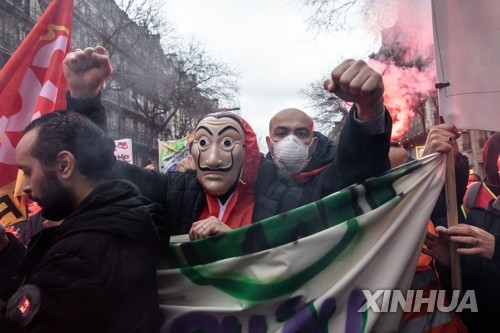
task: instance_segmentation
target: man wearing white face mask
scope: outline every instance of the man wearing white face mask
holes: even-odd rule
[[[269,122],[269,135],[266,139],[269,152],[267,158],[273,161],[276,168],[275,176],[270,172],[269,180],[276,176],[286,185],[302,188],[301,197],[298,201],[299,205],[314,201],[350,185],[381,173],[390,167],[387,157],[391,127],[391,119],[383,105],[383,84],[379,74],[361,61],[353,61],[347,60],[331,73],[332,79],[325,82],[325,88],[346,101],[354,103],[341,135],[338,145],[320,133],[313,130],[314,126],[313,119],[301,110],[290,108],[278,112]]]
[[[318,144],[318,138],[313,135],[313,120],[301,110],[292,108],[279,111],[271,120],[269,126],[270,136],[266,137],[266,141],[269,152],[268,157],[271,157],[277,168],[279,177],[284,180],[288,180],[306,168]]]
[[[287,179],[305,169],[311,158],[316,148],[318,142],[318,138],[313,136],[313,121],[309,116],[300,110],[291,108],[280,111],[270,120],[270,136],[266,137],[266,140],[270,154],[277,168],[280,178]]]
[[[331,150],[340,158],[334,160],[332,167],[328,166],[307,183],[306,187],[284,184],[278,177],[275,163],[260,156],[256,143],[250,150],[250,142],[255,143],[255,133],[250,140],[245,133],[245,141],[233,138],[232,142],[242,141],[235,149],[244,144],[245,156],[252,150],[248,165],[241,169],[257,177],[251,181],[243,179],[218,189],[212,186],[221,183],[221,174],[230,175],[226,171],[240,171],[241,163],[237,169],[228,158],[237,154],[222,153],[234,146],[225,139],[228,122],[213,124],[212,115],[197,125],[196,132],[200,135],[193,150],[192,166],[182,171],[196,170],[196,175],[162,175],[129,165],[119,164],[114,175],[119,178],[124,178],[135,183],[146,197],[163,205],[169,216],[171,234],[181,234],[196,229],[193,238],[205,237],[224,231],[222,227],[216,230],[212,226],[224,224],[224,229],[238,227],[270,217],[323,197],[357,181],[361,181],[389,169],[388,151],[391,128],[391,119],[384,107],[382,95],[384,88],[381,76],[362,61],[346,60],[332,71],[330,78],[325,84],[325,88],[346,101],[355,103],[354,120],[347,119],[338,149]],[[106,116],[98,92],[100,86],[112,72],[105,48],[97,47],[71,53],[66,58],[64,66],[66,80],[70,88],[68,110],[79,112],[87,110],[84,114],[105,127]],[[291,168],[299,171],[307,163],[303,172],[316,165],[318,153],[322,152],[322,140],[314,139],[303,142],[307,145],[307,157],[303,148],[296,149],[295,159],[302,160]],[[372,118],[383,124],[376,135],[366,134],[365,126],[357,120],[371,123]],[[250,189],[244,193],[249,200],[246,204],[242,204],[241,195],[233,196],[235,185],[247,185]],[[285,147],[283,156],[290,155],[290,150]],[[211,196],[213,200],[204,200],[207,194]],[[181,191],[171,191],[178,186]],[[295,136],[301,138],[300,130]],[[284,159],[282,165],[289,164]],[[312,120],[309,129],[312,133]],[[214,205],[206,205],[209,201]]]

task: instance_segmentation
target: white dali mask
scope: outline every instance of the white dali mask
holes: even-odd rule
[[[306,144],[295,135],[291,134],[276,142],[272,141],[273,149],[272,157],[278,169],[280,176],[287,177],[301,172],[307,165],[310,159],[310,148],[314,140],[314,138],[309,145]]]

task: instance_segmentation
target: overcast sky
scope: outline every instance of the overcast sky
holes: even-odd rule
[[[311,82],[326,78],[332,69],[345,58],[366,59],[369,54],[379,48],[374,37],[361,29],[327,35],[307,31],[307,27],[305,10],[297,1],[287,0],[219,0],[215,1],[199,0],[168,0],[166,4],[167,16],[181,35],[187,38],[193,36],[200,41],[211,55],[229,64],[237,71],[241,73],[239,102],[242,117],[248,121],[262,141],[268,132],[268,123],[273,114],[282,109],[289,107],[299,108],[312,116],[312,110],[307,108],[307,101],[300,97],[299,91],[307,87]]]

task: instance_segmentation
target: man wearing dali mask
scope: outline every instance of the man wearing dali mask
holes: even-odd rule
[[[197,239],[219,234],[290,210],[389,169],[388,153],[391,128],[391,118],[383,104],[383,84],[381,76],[362,61],[348,60],[336,67],[331,74],[331,78],[325,82],[325,89],[354,104],[353,111],[346,122],[336,154],[337,158],[331,167],[321,170],[322,175],[329,174],[326,178],[318,177],[307,187],[292,185],[283,182],[273,161],[262,157],[259,151],[255,133],[246,121],[231,112],[208,114],[195,126],[195,138],[191,147],[193,171],[162,174],[125,163],[117,163],[113,177],[126,179],[138,186],[144,196],[164,206],[169,224],[168,228],[172,235],[189,233],[191,239]],[[106,115],[100,99],[99,88],[111,74],[111,66],[105,48],[96,47],[69,53],[63,64],[64,73],[70,89],[68,97],[68,111],[85,112],[86,116],[98,123],[101,128],[106,128]],[[307,154],[312,153],[314,147],[309,147]],[[160,236],[163,231],[160,225]]]

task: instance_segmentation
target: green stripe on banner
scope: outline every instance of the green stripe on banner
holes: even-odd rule
[[[391,289],[405,291],[413,275],[423,236],[431,213],[444,182],[445,167],[443,155],[434,155],[406,165],[380,177],[348,188],[319,201],[258,223],[228,232],[223,235],[172,247],[175,260],[189,267],[162,268],[157,271],[160,305],[165,321],[161,332],[339,332],[352,333],[397,331],[400,314],[358,310],[366,300],[363,290]]]
[[[338,192],[318,201],[292,210],[284,214],[277,215],[259,222],[230,231],[220,235],[184,243],[170,245],[167,256],[169,268],[173,268],[211,263],[220,260],[250,254],[289,243],[316,233],[355,217],[354,210],[352,209],[350,192],[346,190]],[[283,223],[287,223],[289,232],[284,233],[282,227]],[[224,251],[214,251],[214,247],[224,249]]]
[[[261,301],[275,298],[289,294],[298,289],[321,272],[333,262],[348,246],[358,233],[359,229],[359,225],[356,219],[352,219],[346,222],[347,229],[339,243],[325,253],[319,260],[292,276],[279,281],[263,283],[252,281],[246,281],[223,277],[214,276],[214,273],[204,272],[202,268],[190,267],[185,267],[179,269],[191,282],[200,285],[210,285],[240,300],[253,301]]]
[[[393,182],[412,172],[416,169],[422,165],[421,160],[414,160],[414,161],[391,170],[390,169],[390,173],[384,175],[376,178],[374,178],[367,182],[374,188],[372,198],[374,200],[378,207],[390,200],[397,195],[394,191],[393,186]],[[370,195],[369,191],[366,195]]]
[[[176,268],[206,264],[229,258],[237,257],[254,253],[286,244],[311,235],[356,217],[356,213],[353,206],[351,188],[356,187],[366,189],[366,196],[378,207],[370,207],[374,209],[381,206],[398,195],[392,186],[395,181],[412,172],[422,165],[421,161],[416,160],[393,170],[389,173],[377,178],[373,178],[360,185],[352,186],[328,196],[318,201],[292,210],[286,213],[274,216],[257,223],[242,227],[216,236],[184,243],[171,244],[168,250],[166,268]],[[282,224],[287,223],[287,232],[283,232]],[[214,249],[223,249],[223,251],[214,251]]]
[[[362,333],[366,332],[366,328],[368,320],[368,311],[364,311],[362,314],[362,326],[360,332],[361,333]]]
[[[314,303],[310,303],[308,307],[311,313],[313,319],[316,320],[318,319],[318,315],[316,309],[314,305]]]

